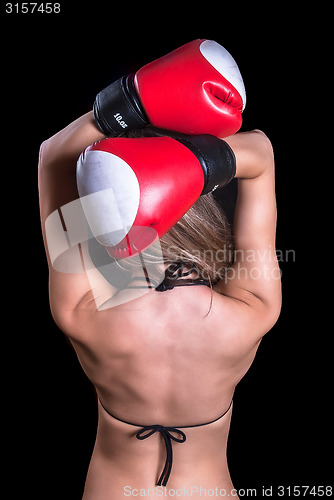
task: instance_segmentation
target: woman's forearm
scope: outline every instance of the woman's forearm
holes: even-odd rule
[[[266,135],[258,129],[250,132],[239,133],[224,139],[234,151],[236,158],[236,173],[235,177],[241,179],[251,179],[259,177],[267,169],[268,165],[273,164],[273,151],[270,141]]]
[[[97,127],[95,123],[92,110],[73,122],[50,138],[45,141],[42,146],[43,153],[43,157],[49,165],[56,163],[62,165],[64,168],[76,162],[82,151],[92,143],[104,138],[104,136]]]
[[[42,225],[49,214],[60,207],[78,198],[76,179],[76,167],[77,161],[82,151],[94,142],[103,139],[103,135],[98,129],[95,124],[93,116],[93,112],[89,112],[76,120],[47,140],[41,145],[38,171],[39,183],[40,205]]]

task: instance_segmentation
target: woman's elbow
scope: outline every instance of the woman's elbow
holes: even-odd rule
[[[271,140],[269,138],[263,131],[257,129],[253,131],[256,135],[256,140],[257,150],[263,164],[267,166],[274,166],[274,152]]]

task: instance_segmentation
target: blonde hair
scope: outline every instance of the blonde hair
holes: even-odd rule
[[[203,279],[208,280],[213,284],[223,277],[233,261],[233,241],[230,227],[226,217],[223,211],[211,193],[200,197],[192,207],[187,212],[170,230],[170,231],[160,238],[160,243],[165,263],[169,264],[177,262],[183,263],[185,267],[190,268],[195,264],[197,274],[196,279]]]

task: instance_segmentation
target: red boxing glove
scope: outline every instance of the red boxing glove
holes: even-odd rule
[[[177,131],[187,134],[211,134],[217,137],[226,137],[235,133],[240,129],[242,122],[242,112],[246,103],[246,96],[244,84],[237,64],[227,50],[213,40],[196,40],[181,47],[167,55],[145,66],[135,74],[135,86],[149,120],[154,126]]]
[[[156,127],[188,134],[211,134],[217,137],[226,137],[237,132],[242,125],[242,112],[246,103],[245,87],[237,64],[227,50],[213,40],[195,40],[150,63],[139,70],[135,76],[129,75],[111,84],[97,95],[94,105],[94,114],[97,125],[108,136],[114,136],[133,128],[140,128],[149,123]]]
[[[133,139],[119,138],[102,140],[88,147],[79,158],[77,166],[77,183],[83,209],[93,235],[107,250],[112,257],[120,259],[138,254],[167,232],[189,209],[201,195],[226,184],[235,176],[235,159],[233,151],[224,141],[212,136],[174,136],[173,138],[168,136]]]

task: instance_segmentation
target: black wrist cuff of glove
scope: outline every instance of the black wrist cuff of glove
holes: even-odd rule
[[[95,121],[101,132],[108,136],[116,136],[128,130],[141,128],[148,124],[147,118],[136,91],[134,83],[134,75],[125,76],[114,82],[97,94],[94,104],[93,109]]]
[[[172,136],[191,150],[195,155],[199,161],[202,167],[204,175],[204,187],[201,195],[203,195],[225,186],[233,179],[236,173],[236,159],[233,151],[229,145],[224,141],[212,135],[199,135],[189,136],[181,135]]]

